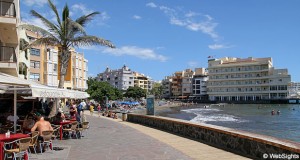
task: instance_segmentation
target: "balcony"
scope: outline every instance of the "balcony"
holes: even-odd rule
[[[4,46],[0,46],[0,71],[11,75],[18,75],[17,72],[17,60],[15,52],[15,49],[12,47]]]
[[[1,35],[0,39],[2,42],[16,44],[18,43],[18,37],[16,27],[17,22],[16,11],[15,3],[11,2],[0,1],[0,29]]]
[[[16,11],[15,4],[12,2],[0,1],[0,14],[1,14],[0,16],[3,17],[14,17],[15,19],[16,15]]]
[[[14,47],[2,46],[0,46],[0,63],[16,63],[17,61]]]

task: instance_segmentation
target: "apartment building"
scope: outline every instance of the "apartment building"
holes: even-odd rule
[[[195,75],[193,76],[192,83],[192,96],[189,97],[194,99],[205,100],[207,99],[207,84],[208,78],[207,73],[205,68],[195,68]]]
[[[145,76],[144,74],[141,74],[137,72],[133,72],[134,78],[134,86],[140,87],[141,88],[147,91],[147,92],[151,90],[153,86],[153,82],[149,76]]]
[[[195,73],[192,69],[187,69],[183,71],[182,82],[182,97],[180,98],[187,98],[192,95],[192,80]]]
[[[288,91],[287,87],[291,80],[291,77],[288,73],[288,69],[274,69],[272,62],[272,58],[254,58],[250,57],[245,59],[224,57],[226,58],[212,59],[208,60],[208,73],[209,79],[207,84],[208,94],[210,100],[221,101],[252,101],[266,99],[285,99],[288,95]]]
[[[300,98],[300,82],[293,82],[289,83],[288,87],[289,93],[289,97],[292,98]]]
[[[99,73],[97,76],[97,80],[100,81],[104,81],[109,83],[114,87],[119,89],[120,90],[127,90],[130,86],[133,87],[134,85],[134,72],[125,65],[120,69],[112,70],[108,67],[106,69],[103,73]]]
[[[20,4],[19,0],[9,0],[5,1],[0,1],[0,34],[1,32],[0,41],[0,72],[1,72],[12,75],[17,76],[19,71],[17,55],[19,54],[19,40],[17,26],[19,25],[20,17]]]
[[[167,76],[162,80],[161,84],[162,84],[163,91],[162,92],[162,98],[167,98],[167,99],[171,97],[172,97],[172,88],[171,90],[172,86],[172,78],[171,76]]]
[[[185,71],[178,71],[174,73],[172,77],[171,90],[173,99],[174,98],[182,98],[182,86],[183,72]]]
[[[71,49],[71,55],[67,70],[67,72],[65,76],[65,79],[64,88],[69,89],[77,90],[82,91],[86,90],[88,88],[87,84],[88,74],[87,76],[88,68],[88,60],[84,58],[84,54],[78,52],[74,50],[76,49]],[[58,61],[58,76],[60,76],[60,64]]]
[[[45,47],[46,46],[34,46],[29,49],[30,56],[29,60],[30,58],[30,80],[32,80],[40,82],[42,85],[44,82],[44,56],[47,50]],[[37,33],[27,30],[26,31],[26,35],[30,43],[34,41],[38,38],[40,37]]]
[[[99,81],[103,81],[107,82],[113,86],[114,87],[124,91],[128,89],[130,87],[137,86],[141,88],[147,90],[145,91],[150,91],[153,87],[153,81],[150,77],[140,73],[133,71],[130,69],[125,65],[120,69],[113,70],[108,67],[106,69],[103,73],[100,73],[98,74],[96,79]]]
[[[73,88],[71,89],[77,90],[81,90],[83,91],[87,89],[88,88],[87,83],[87,79],[88,79],[87,75],[88,69],[88,65],[87,67],[88,60],[84,58],[84,54],[74,51],[72,51],[72,74]]]
[[[56,47],[48,47],[44,56],[44,71],[43,76],[44,76],[43,80],[44,80],[43,84],[49,86],[54,87],[58,87],[58,52],[58,48]]]

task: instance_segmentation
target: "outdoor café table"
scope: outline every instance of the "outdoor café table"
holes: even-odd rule
[[[28,134],[16,133],[18,134],[10,134],[10,136],[8,137],[5,136],[5,134],[0,134],[0,160],[3,160],[4,156],[3,152],[3,148],[4,142],[8,142],[12,141],[22,138],[30,137],[29,136]],[[28,159],[28,155],[26,154],[24,157],[24,159]]]
[[[62,127],[63,125],[72,123],[74,121],[68,120],[63,121],[59,122],[60,128],[60,140],[62,140],[62,132],[63,128]]]

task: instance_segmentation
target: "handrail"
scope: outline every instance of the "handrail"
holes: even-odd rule
[[[15,17],[16,17],[16,11],[15,4],[12,2],[0,1],[0,16]]]
[[[0,62],[17,62],[15,51],[14,47],[4,46],[0,46]]]

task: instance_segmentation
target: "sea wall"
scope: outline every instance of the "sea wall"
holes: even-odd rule
[[[255,159],[263,159],[266,157],[266,153],[269,159],[271,154],[279,154],[286,157],[280,159],[289,159],[288,156],[297,156],[293,158],[297,158],[300,153],[300,143],[298,143],[282,139],[280,139],[268,136],[251,133],[234,129],[218,126],[206,124],[198,124],[187,121],[176,119],[164,117],[144,115],[132,114],[127,114],[127,121],[140,124],[172,133],[198,141],[215,147],[235,153],[244,156]]]

